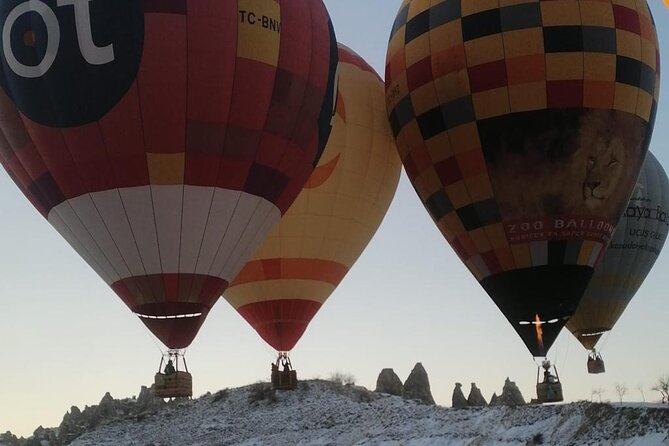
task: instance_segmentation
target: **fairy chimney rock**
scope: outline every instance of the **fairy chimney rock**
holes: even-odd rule
[[[377,379],[376,387],[375,392],[382,393],[399,396],[402,396],[403,392],[403,386],[402,382],[392,368],[384,368],[379,375]]]
[[[480,390],[475,383],[471,383],[471,388],[469,396],[467,400],[468,405],[472,407],[485,407],[488,405]]]
[[[466,399],[462,390],[462,384],[456,382],[452,397],[452,408],[463,408],[468,407],[468,403]]]
[[[428,375],[421,363],[419,361],[415,366],[403,386],[403,396],[405,399],[416,400],[426,404],[434,405],[435,403],[431,393]]]
[[[515,382],[511,381],[507,376],[504,386],[503,391],[500,397],[499,397],[501,405],[514,406],[525,405],[526,403],[520,391]]]

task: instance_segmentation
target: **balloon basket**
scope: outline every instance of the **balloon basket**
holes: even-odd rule
[[[605,365],[603,360],[600,354],[594,351],[590,353],[587,363],[588,374],[600,374],[605,373]]]
[[[537,400],[540,404],[561,402],[564,400],[562,386],[557,372],[557,368],[553,366],[554,374],[550,372],[551,366],[550,361],[544,361],[537,371],[537,383],[536,388],[537,396]],[[543,368],[543,378],[540,373]]]
[[[292,367],[291,362],[286,353],[280,353],[275,363],[272,364],[271,380],[272,388],[276,390],[295,390],[298,384],[297,373]]]
[[[154,380],[154,391],[156,395],[161,398],[191,398],[193,393],[192,388],[192,376],[189,372],[179,371],[169,375],[161,373],[156,373]]]
[[[161,360],[158,372],[154,375],[154,384],[153,388],[156,395],[161,398],[191,398],[193,393],[192,388],[192,376],[188,371],[187,365],[184,357],[182,353],[176,350],[171,350],[164,354]],[[179,370],[182,363],[185,370]]]

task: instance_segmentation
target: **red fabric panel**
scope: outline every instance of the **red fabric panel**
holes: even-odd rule
[[[421,86],[433,80],[432,67],[432,61],[431,57],[427,57],[407,68],[406,74],[408,86],[411,91],[418,89]]]
[[[322,22],[316,18],[319,14],[312,10],[314,2],[300,2],[284,1],[281,5],[281,34],[279,68],[296,76],[305,81],[309,80],[311,60],[313,47],[311,39],[313,35],[313,26],[319,26],[319,31],[327,28],[327,22]],[[317,85],[324,91],[328,73],[324,72],[322,83]],[[311,37],[305,42],[307,35]],[[322,60],[319,55],[316,60]]]
[[[508,82],[506,68],[506,64],[505,60],[499,60],[469,68],[468,71],[471,91],[474,93],[485,91],[501,87],[507,86]]]
[[[294,125],[290,126],[289,140],[285,154],[274,167],[288,180],[283,190],[276,197],[275,203],[284,214],[308,179],[314,167],[310,160],[314,160],[318,146],[318,129],[308,117],[319,116],[328,79],[329,61],[329,34],[321,31],[328,28],[327,17],[321,4],[313,2],[283,2],[282,7],[282,25],[281,56],[279,62],[279,70],[293,74],[293,82],[303,78],[306,82]],[[289,110],[295,106],[286,100],[283,111]],[[274,100],[280,103],[287,99],[277,94]],[[309,43],[300,43],[307,34],[310,38]],[[306,59],[299,54],[310,54],[310,58]],[[282,107],[276,106],[273,111],[280,112]]]
[[[308,325],[320,308],[321,304],[313,301],[297,299],[279,300],[262,302],[246,305],[241,307],[237,310],[268,344],[278,351],[286,352],[292,350],[305,331]]]
[[[483,260],[489,269],[492,275],[494,275],[502,272],[503,270],[500,264],[497,256],[495,251],[490,251],[480,254]]]
[[[129,91],[113,109],[98,122],[106,146],[108,157],[116,179],[116,183],[119,188],[140,186],[149,184],[149,179],[146,155],[137,87],[136,81]]]
[[[212,123],[228,123],[234,78],[237,43],[237,3],[217,0],[190,0],[188,4],[188,120]]]
[[[613,10],[616,28],[628,31],[637,34],[641,34],[641,26],[638,12],[632,9],[619,5],[613,4]]]
[[[187,72],[187,21],[185,16],[173,14],[145,14],[145,38],[144,51],[138,77],[138,83],[146,152],[153,153],[179,153],[185,151],[186,94]]]
[[[276,67],[249,59],[237,58],[235,70],[235,78],[233,90],[231,108],[232,112],[229,117],[229,124],[251,130],[262,130],[266,122],[276,74]],[[226,150],[229,148],[226,140]]]
[[[107,157],[106,150],[98,124],[98,122],[74,128],[67,128],[61,130],[65,144],[66,144],[76,166],[77,171],[81,177],[83,186],[87,192],[105,191],[116,187],[116,182],[112,168]]]
[[[583,106],[584,86],[583,80],[567,80],[563,81],[547,81],[547,102],[548,108],[577,108]]]
[[[308,74],[308,79],[309,83],[322,94],[326,91],[327,85],[329,78],[328,74],[329,70],[330,52],[330,36],[328,32],[322,32],[322,30],[328,30],[328,22],[329,18],[322,2],[304,2],[308,7],[311,20],[307,19],[305,23],[310,23],[311,43],[312,54],[310,59],[311,63]],[[282,19],[284,23],[291,23],[292,19],[296,18],[291,8],[303,5],[298,2],[284,2],[282,6],[288,10],[282,14]],[[296,22],[290,27],[303,32],[307,32],[306,27],[301,22]],[[307,6],[302,6],[306,10]],[[284,68],[282,64],[280,68]]]
[[[446,186],[454,184],[459,181],[463,180],[463,175],[461,171],[456,157],[452,155],[452,157],[446,159],[435,164],[435,169],[442,183]]]
[[[24,118],[24,123],[38,152],[47,170],[65,199],[73,198],[81,195],[87,192],[85,184],[82,181],[80,174],[69,150],[64,141],[63,136],[59,129],[47,127]],[[26,169],[30,172],[30,168]],[[55,203],[54,206],[60,203]]]

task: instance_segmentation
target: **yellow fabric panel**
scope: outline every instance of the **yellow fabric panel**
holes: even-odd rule
[[[608,81],[612,82],[615,81],[616,75],[616,56],[612,54],[603,54],[589,53],[584,55],[584,78],[590,80]],[[653,53],[653,57],[655,57],[655,53]]]
[[[472,97],[474,104],[474,109],[478,119],[486,119],[511,113],[509,100],[508,87],[502,87],[500,88],[494,89],[478,93],[474,93]]]
[[[584,57],[583,53],[556,53],[554,54],[548,54],[545,56],[546,66],[546,80],[550,81],[555,80],[574,80],[583,79],[584,75],[583,71]]]
[[[185,157],[185,152],[173,154],[165,154],[147,153],[147,162],[151,184],[156,185],[181,185],[184,181]]]
[[[378,228],[393,198],[399,179],[401,164],[387,118],[383,82],[369,67],[362,67],[360,61],[351,62],[351,57],[358,58],[349,53],[347,57],[340,57],[339,76],[340,111],[335,117],[329,141],[314,174],[319,175],[319,167],[335,164],[329,178],[303,190],[297,199],[250,261],[285,259],[315,259],[330,262],[347,271],[358,258]],[[267,280],[260,276],[255,281],[231,285],[224,295],[235,307],[266,300],[291,299],[306,299],[323,303],[336,286],[323,280],[304,280],[286,277],[289,273],[281,271],[282,277]],[[426,148],[423,154],[427,161],[429,154]]]
[[[248,19],[248,14],[253,13],[258,18],[265,16],[279,23],[281,19],[280,10],[280,4],[274,1],[260,0],[238,0],[238,11],[247,11],[247,19],[242,24],[240,16],[238,27],[237,57],[240,57],[253,60],[274,66],[278,66],[278,62],[280,43],[280,34],[272,30],[250,23]]]
[[[544,27],[549,26],[558,26],[581,25],[580,3],[570,0],[556,0],[548,2],[541,2],[541,7],[542,23]]]
[[[545,109],[547,105],[546,89],[544,80],[540,82],[530,83],[522,85],[513,85],[509,86],[509,95],[510,107],[512,112],[522,112]]]
[[[641,59],[642,54],[641,45],[642,39],[637,35],[625,30],[616,30],[616,37],[618,48],[618,55],[629,57],[635,59]]]
[[[242,306],[265,301],[279,300],[288,298],[293,299],[311,300],[322,304],[334,290],[334,286],[325,282],[312,280],[290,279],[277,279],[273,280],[263,280],[234,286],[234,288],[230,288],[225,294],[227,301],[236,309]]]
[[[474,66],[503,59],[505,54],[504,41],[501,34],[496,34],[469,41],[465,43],[465,47],[468,66]]]
[[[495,8],[499,7],[499,0],[479,0],[474,2],[463,2],[461,8],[461,12],[463,16],[470,15],[475,13],[484,11]]]
[[[629,85],[618,82],[615,85],[615,90],[614,109],[627,112],[632,114],[636,112],[639,93],[639,89]]]
[[[611,28],[615,28],[615,20],[612,8],[604,2],[596,1],[587,1],[581,3],[580,9],[582,24],[588,26],[598,26]]]

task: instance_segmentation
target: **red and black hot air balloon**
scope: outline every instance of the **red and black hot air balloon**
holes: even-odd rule
[[[630,2],[569,0],[492,3],[475,0],[404,0],[390,36],[386,80],[388,112],[405,169],[423,203],[449,243],[511,323],[533,356],[545,356],[563,326],[573,313],[627,203],[650,142],[659,93],[659,57],[657,37],[651,14],[645,1]]]
[[[319,159],[329,135],[334,103],[338,46],[322,0],[292,1],[262,0],[6,0],[0,6],[2,45],[0,80],[0,161],[22,192],[169,349],[185,348],[192,342],[211,307],[303,187]]]

